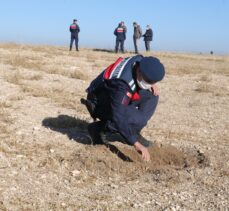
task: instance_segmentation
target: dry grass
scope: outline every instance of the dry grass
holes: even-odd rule
[[[0,71],[2,90],[1,95],[4,100],[0,101],[0,148],[1,154],[0,167],[5,167],[0,184],[5,197],[0,198],[0,209],[18,210],[77,210],[78,208],[104,210],[125,210],[134,209],[136,200],[142,207],[137,207],[143,210],[162,209],[170,206],[167,200],[172,200],[186,210],[193,208],[189,199],[194,201],[204,197],[202,193],[211,196],[205,203],[216,200],[221,201],[221,198],[214,198],[219,189],[225,191],[221,195],[226,197],[226,191],[223,187],[226,183],[225,179],[228,174],[226,165],[220,165],[227,158],[227,151],[222,147],[227,146],[226,126],[227,100],[226,88],[228,83],[227,73],[229,65],[227,57],[223,57],[199,55],[182,55],[171,53],[153,53],[166,65],[167,78],[160,84],[162,92],[160,105],[153,118],[144,129],[143,135],[154,141],[155,145],[150,151],[152,162],[143,164],[140,157],[132,147],[121,143],[113,142],[103,146],[95,146],[87,145],[88,134],[86,129],[91,119],[84,106],[80,104],[80,98],[86,96],[85,89],[91,81],[101,71],[120,56],[134,56],[128,53],[123,55],[102,51],[95,51],[80,48],[80,52],[68,52],[67,48],[43,46],[19,46],[11,43],[5,46],[0,45],[1,59],[4,63],[4,68]],[[218,159],[219,165],[208,166],[207,161],[208,154],[201,154],[196,148],[205,149],[210,145],[212,149],[209,153],[212,159]],[[181,198],[169,198],[173,193],[182,194],[180,190],[191,194],[179,204]],[[213,181],[215,183],[208,190],[207,185]],[[118,206],[115,202],[120,202],[121,198],[125,199]],[[218,166],[223,176],[219,177]],[[156,201],[161,203],[161,206],[155,206]],[[144,200],[152,204],[143,204]],[[143,55],[151,56],[151,52]],[[165,192],[169,194],[165,199]],[[2,160],[5,155],[6,161]]]
[[[7,59],[6,59],[5,63],[17,68],[33,69],[38,70],[42,69],[42,63],[40,61],[33,58],[28,58],[27,56],[19,55],[11,55],[11,57]]]
[[[221,97],[225,96],[229,96],[229,91],[224,91],[229,89],[226,88],[228,87],[222,87],[222,85],[214,85],[206,82],[202,82],[204,83],[199,84],[195,90],[196,92],[200,93],[204,93],[208,94],[210,93],[215,96]],[[207,80],[209,80],[208,78]]]
[[[206,83],[202,83],[200,84],[199,84],[197,88],[195,90],[196,92],[205,93],[213,93],[216,87],[213,87],[213,86]]]
[[[83,73],[78,71],[73,71],[75,72],[70,73],[70,77],[73,78],[82,80],[86,80],[88,78],[86,74]]]
[[[7,82],[12,83],[10,84],[21,85],[22,83],[22,79],[24,78],[22,74],[21,75],[20,71],[17,71],[13,74],[9,74],[4,76]]]
[[[22,85],[24,80],[37,81],[42,79],[44,77],[40,74],[25,74],[27,73],[21,70],[17,70],[12,74],[13,73],[8,73],[4,76],[7,82],[11,83],[12,84],[18,85]]]
[[[207,75],[203,75],[200,77],[200,81],[206,82],[210,82],[212,79],[211,75],[209,75],[205,74]]]
[[[76,110],[80,109],[77,107],[79,103],[79,93],[70,93],[60,88],[45,88],[33,86],[29,86],[25,84],[24,83],[21,87],[22,92],[23,92],[30,95],[34,97],[42,97],[47,98],[56,103],[57,103],[62,106],[67,108],[78,109]]]
[[[8,137],[10,134],[9,125],[12,124],[12,119],[10,117],[9,112],[7,108],[9,108],[13,105],[9,104],[11,103],[7,101],[0,101],[0,137],[2,138],[4,137]]]

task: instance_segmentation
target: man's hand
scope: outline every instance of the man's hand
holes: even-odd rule
[[[141,154],[143,160],[148,162],[150,159],[150,155],[148,149],[141,144],[139,143],[141,142],[136,141],[138,142],[135,142],[134,146],[137,151],[137,152]]]
[[[154,83],[151,87],[151,92],[152,90],[153,95],[158,96],[159,96],[160,92],[158,86],[155,84]]]

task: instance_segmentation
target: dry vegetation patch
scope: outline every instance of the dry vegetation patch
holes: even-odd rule
[[[153,55],[158,57],[166,67],[166,78],[160,85],[161,91],[161,99],[156,113],[143,131],[144,136],[154,141],[153,147],[149,149],[151,156],[151,161],[147,163],[143,162],[140,156],[132,147],[122,143],[117,139],[107,137],[108,142],[104,145],[98,146],[92,146],[87,130],[88,123],[92,121],[85,107],[80,104],[80,98],[86,96],[85,90],[91,81],[105,68],[120,56],[134,56],[130,53],[122,54],[116,54],[103,49],[82,49],[78,52],[70,52],[64,47],[37,46],[8,44],[0,44],[2,68],[0,72],[1,79],[0,122],[0,209],[5,210],[143,210],[216,210],[226,210],[228,206],[228,124],[228,84],[229,56],[195,55],[153,52],[143,54],[148,56]]]
[[[10,108],[11,106],[10,102],[6,101],[0,101],[0,137],[2,138],[4,137],[8,137],[10,134],[10,130],[8,126],[11,124],[12,124],[12,120],[9,114],[9,112],[7,108]]]

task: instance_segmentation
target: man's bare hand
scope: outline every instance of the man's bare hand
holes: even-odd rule
[[[160,92],[160,91],[157,85],[155,84],[154,83],[151,87],[151,92],[152,90],[153,95],[158,96],[159,96]]]
[[[141,154],[143,160],[148,162],[149,160],[150,162],[150,155],[148,149],[141,144],[137,141],[134,145],[134,146],[137,151],[137,152]]]

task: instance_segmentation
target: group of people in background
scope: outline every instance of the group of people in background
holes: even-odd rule
[[[137,54],[139,53],[138,48],[138,43],[141,37],[144,37],[144,39],[146,51],[150,51],[150,43],[153,39],[153,32],[150,26],[148,25],[146,26],[146,30],[144,34],[142,34],[142,30],[140,26],[140,25],[135,22],[133,22],[134,31],[133,36],[133,41],[136,55]],[[120,50],[123,54],[124,52],[124,43],[126,39],[127,28],[124,23],[123,21],[119,23],[117,28],[115,29],[114,34],[116,37],[115,52],[118,53],[120,47]]]
[[[146,51],[150,51],[150,43],[153,39],[153,32],[150,26],[148,25],[146,26],[146,30],[144,34],[142,34],[142,30],[140,26],[140,25],[135,22],[133,22],[134,31],[133,36],[133,41],[136,55],[137,54],[139,53],[138,47],[138,43],[141,37],[144,37],[144,39]],[[116,37],[115,52],[118,53],[120,48],[120,50],[123,54],[124,52],[124,43],[126,39],[127,27],[126,27],[124,22],[123,21],[119,23],[117,28],[115,28],[114,33],[114,34]],[[70,50],[71,52],[74,41],[75,41],[76,52],[77,51],[79,51],[78,45],[79,39],[78,35],[80,31],[80,28],[78,24],[76,19],[74,19],[72,24],[70,25],[69,29],[71,33],[71,38],[69,51]]]

